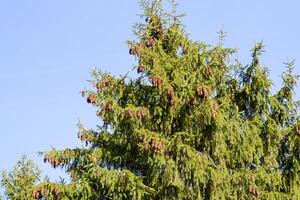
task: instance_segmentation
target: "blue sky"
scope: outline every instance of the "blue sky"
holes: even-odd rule
[[[43,171],[55,179],[61,174],[42,163],[42,158],[37,156],[36,151],[50,150],[52,146],[57,148],[72,147],[80,144],[76,137],[77,130],[76,125],[79,118],[86,127],[93,128],[99,121],[95,116],[95,110],[82,99],[79,93],[87,85],[86,80],[90,78],[90,72],[92,68],[97,67],[115,74],[121,74],[130,70],[134,63],[134,59],[128,55],[127,39],[134,39],[131,27],[138,19],[139,8],[136,1],[125,0],[121,1],[113,0],[106,1],[94,0],[85,1],[77,0],[25,0],[0,0],[0,88],[1,92],[0,105],[0,169],[11,168],[18,158],[25,153],[35,160]],[[296,0],[275,1],[271,0],[179,0],[179,11],[188,14],[183,19],[187,31],[194,40],[203,41],[214,44],[218,41],[217,31],[222,27],[229,33],[224,46],[238,48],[241,61],[246,65],[250,58],[250,50],[256,41],[263,40],[266,46],[266,52],[262,58],[262,63],[270,68],[270,73],[276,87],[280,86],[280,73],[284,70],[283,63],[287,58],[296,59],[296,73],[300,73],[300,23],[300,2]],[[300,97],[299,89],[295,96]]]

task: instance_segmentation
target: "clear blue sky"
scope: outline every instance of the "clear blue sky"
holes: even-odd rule
[[[82,99],[79,93],[88,84],[84,81],[90,78],[90,69],[97,67],[118,74],[127,72],[134,63],[134,59],[128,55],[128,48],[125,41],[134,38],[131,29],[132,24],[139,18],[135,15],[140,12],[135,0],[111,0],[107,1],[93,0],[86,1],[78,0],[0,0],[0,89],[1,93],[0,104],[0,169],[10,168],[24,152],[34,159],[45,173],[55,178],[59,175],[47,165],[42,163],[42,159],[37,156],[36,152],[42,150],[50,150],[51,146],[59,148],[70,147],[81,145],[76,139],[78,117],[85,126],[91,128],[97,124],[98,120],[95,116],[95,110]],[[300,2],[296,0],[275,1],[267,0],[179,0],[179,11],[187,14],[183,21],[187,31],[194,40],[204,41],[215,44],[218,38],[216,32],[223,26],[228,33],[225,46],[238,48],[241,60],[245,65],[249,61],[251,49],[256,41],[264,40],[267,51],[264,55],[262,62],[271,69],[271,75],[277,88],[280,84],[279,74],[284,70],[283,63],[287,58],[296,59],[296,72],[300,74],[300,27],[299,23],[300,15]],[[296,90],[296,96],[300,98],[300,92]]]

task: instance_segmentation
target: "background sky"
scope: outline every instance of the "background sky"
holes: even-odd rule
[[[99,121],[95,115],[95,110],[80,96],[80,91],[89,85],[85,82],[90,78],[90,70],[95,67],[111,72],[116,75],[125,73],[131,69],[134,63],[134,58],[128,55],[128,47],[125,40],[134,39],[131,26],[139,19],[136,14],[140,12],[137,2],[133,0],[63,0],[0,0],[0,137],[0,169],[10,169],[24,152],[36,161],[45,174],[56,180],[62,175],[58,169],[54,170],[42,162],[42,158],[37,156],[37,152],[49,150],[53,147],[60,149],[66,147],[73,147],[81,145],[77,139],[77,126],[78,118],[87,128],[93,128]],[[288,59],[296,59],[296,73],[300,73],[300,12],[300,1],[296,0],[275,1],[267,0],[178,0],[179,6],[178,11],[188,15],[182,19],[190,36],[194,40],[217,44],[218,38],[216,32],[222,28],[229,33],[224,46],[238,48],[240,60],[246,65],[250,60],[250,50],[257,41],[263,40],[266,46],[266,52],[262,58],[262,63],[270,68],[275,90],[281,83],[279,76],[284,69],[283,63]],[[297,99],[300,97],[299,86],[296,92]]]

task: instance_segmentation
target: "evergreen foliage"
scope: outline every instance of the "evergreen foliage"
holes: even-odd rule
[[[24,155],[17,163],[11,171],[7,172],[8,171],[3,171],[1,177],[0,184],[3,188],[4,190],[5,198],[7,198],[11,200],[34,200],[33,196],[32,195],[34,186],[40,178],[40,171],[37,166],[33,163],[33,161],[29,159]]]
[[[128,42],[130,47],[129,52],[136,60],[137,77],[131,78],[126,76],[118,77],[97,70],[93,71],[92,89],[83,91],[82,94],[92,106],[97,109],[97,115],[101,120],[98,130],[91,130],[79,125],[78,138],[87,145],[81,148],[58,150],[54,149],[44,154],[44,161],[51,164],[54,168],[61,167],[70,174],[71,182],[67,184],[56,183],[45,181],[35,187],[33,198],[60,199],[122,200],[161,199],[175,200],[218,199],[300,199],[300,127],[297,103],[292,97],[298,76],[293,74],[293,62],[287,62],[287,71],[282,74],[283,85],[277,93],[271,94],[271,81],[268,75],[268,69],[261,65],[260,57],[264,50],[263,44],[258,42],[252,50],[252,62],[244,67],[234,59],[234,49],[224,47],[221,40],[216,46],[190,40],[175,12],[176,3],[172,0],[173,10],[169,13],[164,13],[161,0],[146,1],[142,0],[140,4],[144,12],[142,17],[146,22],[136,24],[134,29],[138,40]]]

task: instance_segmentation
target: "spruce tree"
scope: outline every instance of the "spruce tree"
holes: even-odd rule
[[[101,119],[97,130],[92,130],[79,125],[78,137],[87,146],[70,149],[58,150],[54,149],[44,154],[44,161],[51,164],[54,168],[60,167],[70,174],[71,183],[63,184],[45,181],[37,185],[32,195],[36,198],[57,199],[141,200],[164,199],[168,200],[227,199],[300,199],[300,126],[297,105],[293,95],[298,76],[293,74],[293,62],[286,63],[287,71],[282,74],[283,86],[275,93],[271,93],[272,82],[268,75],[268,69],[260,63],[260,57],[264,50],[263,43],[257,43],[252,50],[252,62],[245,66],[235,60],[234,55],[235,49],[223,47],[222,41],[216,45],[192,41],[181,24],[180,19],[173,11],[166,13],[162,8],[162,0],[147,1],[143,0],[139,2],[143,10],[143,22],[135,25],[136,41],[129,41],[129,52],[136,60],[137,77],[117,76],[98,70],[93,71],[92,89],[83,91],[82,96],[86,98],[88,103],[97,109],[97,116]]]

